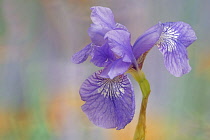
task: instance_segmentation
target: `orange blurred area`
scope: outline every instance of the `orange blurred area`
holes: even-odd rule
[[[198,66],[196,68],[196,72],[201,75],[202,75],[209,80],[210,80],[210,72],[209,74],[210,69],[210,65],[209,52],[203,52],[203,55],[200,56],[198,60]]]
[[[9,113],[5,111],[1,110],[0,113],[0,135],[2,135],[9,132],[11,129],[10,121],[11,119]]]
[[[66,115],[70,110],[76,110],[80,109],[81,104],[82,106],[82,101],[78,99],[78,100],[70,98],[69,93],[65,93],[64,95],[63,93],[51,99],[46,106],[47,111],[46,112],[46,119],[49,124],[50,127],[49,128],[53,130],[51,131],[58,132],[64,123],[65,125]],[[70,115],[71,117],[71,114]]]
[[[167,130],[167,126],[166,126],[165,122],[158,117],[154,117],[152,118],[148,118],[146,130],[146,139],[148,140],[161,139],[159,140],[164,139],[165,139],[165,135],[167,131],[165,130]]]
[[[2,138],[2,139],[8,135],[15,134],[17,134],[19,139],[23,139],[24,140],[29,138],[28,135],[29,130],[33,127],[32,119],[31,118],[32,114],[29,113],[31,112],[27,112],[24,110],[15,113],[15,112],[8,111],[2,110],[0,112],[0,138]]]

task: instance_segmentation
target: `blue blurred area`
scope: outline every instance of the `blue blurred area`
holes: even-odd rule
[[[90,7],[97,5],[110,7],[115,15],[115,20],[128,28],[132,35],[132,43],[146,30],[160,21],[162,22],[173,21],[183,21],[189,23],[196,32],[198,39],[188,50],[192,71],[188,74],[180,78],[173,77],[165,68],[163,62],[163,57],[155,47],[147,57],[143,69],[151,85],[152,90],[148,105],[147,134],[147,140],[175,140],[179,139],[184,140],[208,140],[210,137],[210,89],[209,85],[210,81],[210,42],[209,38],[210,34],[210,18],[209,9],[210,1],[204,0],[180,0],[172,1],[164,0],[160,1],[148,0],[117,0],[113,1],[109,0],[20,0],[1,0],[0,3],[0,140],[99,140],[115,139],[124,140],[132,139],[137,121],[140,106],[141,94],[137,84],[133,79],[136,97],[136,113],[133,120],[125,129],[120,131],[103,129],[95,126],[91,123],[82,111],[80,107],[83,103],[80,99],[78,91],[81,84],[87,77],[98,69],[94,65],[88,62],[78,65],[71,63],[71,56],[85,46],[90,42],[87,32],[87,30],[91,23],[90,16]]]

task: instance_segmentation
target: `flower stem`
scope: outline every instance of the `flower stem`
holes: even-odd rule
[[[146,79],[144,74],[143,71],[139,70],[137,71],[130,71],[130,72],[137,82],[138,82],[143,95],[142,100],[140,112],[137,126],[136,127],[136,128],[133,140],[145,140],[146,126],[146,111],[148,100],[148,98],[150,94],[150,86],[148,80]]]
[[[133,140],[145,140],[146,126],[146,110],[148,99],[148,97],[144,98],[142,98],[142,100],[140,112],[137,126],[136,127],[136,128]]]

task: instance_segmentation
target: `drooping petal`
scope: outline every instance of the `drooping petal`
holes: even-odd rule
[[[187,51],[185,47],[181,44],[177,44],[177,46],[170,46],[170,44],[164,43],[159,49],[164,56],[164,62],[165,66],[169,72],[173,75],[177,77],[179,77],[190,72],[191,68],[189,64],[189,60],[187,55]]]
[[[133,46],[133,53],[136,59],[137,59],[144,53],[152,48],[158,40],[160,36],[162,31],[162,27],[160,23],[157,24],[149,29],[142,35],[136,40]]]
[[[135,107],[134,93],[133,88],[129,79],[126,75],[121,75],[113,79],[101,78],[100,76],[100,72],[102,71],[98,71],[85,80],[80,89],[80,93],[81,99],[86,102],[85,103],[82,107],[82,109],[86,114],[91,122],[92,122],[96,125],[105,128],[115,128],[118,130],[122,129],[132,120],[134,115]]]
[[[123,61],[126,62],[130,62],[134,61],[134,56],[133,58],[132,50],[130,42],[130,33],[126,31],[122,30],[112,30],[108,32],[107,32],[104,38],[108,40],[108,44],[110,45],[111,49],[119,58],[123,58]]]
[[[119,59],[113,62],[104,68],[100,76],[105,78],[109,78],[112,79],[117,76],[124,74],[129,68],[131,66],[131,62],[124,62],[122,58]]]
[[[194,31],[190,25],[186,23],[180,21],[178,22],[167,22],[162,24],[163,28],[163,32],[161,36],[164,41],[164,37],[166,39],[170,39],[181,43],[182,44],[186,47],[187,47],[192,44],[196,39],[197,41],[197,38]]]
[[[110,8],[98,6],[94,6],[96,7],[92,7],[91,10],[92,10],[91,15],[91,19],[94,24],[99,25],[110,28],[111,29],[113,29],[115,26],[114,16]]]
[[[100,67],[104,67],[106,66],[116,59],[113,53],[110,49],[108,44],[106,43],[102,46],[98,46],[93,49],[93,53],[92,53],[93,55],[91,61],[93,63],[97,66]]]
[[[88,45],[84,48],[78,52],[73,55],[72,58],[72,62],[76,64],[82,63],[83,62],[87,59],[90,54],[92,50],[92,45],[90,44]]]
[[[189,61],[186,48],[196,40],[197,38],[195,35],[195,33],[190,26],[190,25],[183,22],[168,22],[162,24],[163,27],[163,31],[159,40],[157,43],[158,48],[160,51],[164,56],[164,62],[167,69],[171,74],[177,77],[179,77],[190,72],[191,68],[189,64]]]

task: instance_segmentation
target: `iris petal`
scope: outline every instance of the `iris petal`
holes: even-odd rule
[[[91,39],[92,43],[98,46],[100,46],[105,43],[104,36],[110,29],[107,27],[99,25],[93,24],[92,23],[90,28],[89,26],[88,33]]]
[[[163,27],[164,27],[162,35],[163,35],[168,38],[176,41],[176,40],[178,41],[186,47],[187,47],[193,43],[197,38],[194,31],[190,25],[186,23],[182,22],[165,22],[167,23],[163,23]]]
[[[161,24],[163,25],[163,31],[159,40],[157,43],[157,45],[160,51],[164,56],[164,62],[167,69],[171,74],[177,77],[183,76],[182,75],[190,72],[191,68],[189,64],[189,61],[186,48],[187,47],[191,44],[197,39],[195,35],[195,33],[190,26],[190,25],[183,22],[169,22]]]
[[[110,45],[111,49],[118,57],[123,58],[123,61],[126,62],[130,62],[134,61],[134,59],[131,46],[130,41],[130,33],[126,31],[122,30],[112,30],[108,32],[107,32],[104,38],[108,40],[108,44]]]
[[[124,62],[122,58],[119,59],[113,62],[104,68],[101,74],[101,77],[113,79],[113,78],[122,74],[126,72],[129,68],[131,64],[130,62]]]
[[[187,51],[183,45],[178,43],[177,46],[175,46],[171,47],[170,44],[166,43],[164,43],[159,49],[164,56],[164,60],[165,66],[169,72],[173,75],[177,77],[179,77],[190,72],[191,68],[189,64],[189,60],[187,55]]]
[[[115,128],[118,130],[122,129],[132,120],[134,115],[135,107],[134,93],[133,88],[129,79],[126,75],[122,75],[114,78],[114,79],[101,78],[99,75],[100,75],[101,71],[98,71],[92,75],[87,79],[85,81],[82,85],[80,91],[81,99],[86,103],[82,106],[82,110],[85,112],[89,119],[91,121],[96,125],[105,128]]]
[[[78,52],[73,55],[72,58],[72,62],[76,64],[82,63],[83,62],[87,59],[90,54],[92,50],[92,45],[90,44],[88,45],[84,48]]]
[[[96,46],[93,50],[93,56],[91,60],[91,62],[95,64],[96,66],[100,67],[104,67],[111,63],[111,62],[115,60],[115,57],[113,53],[109,48],[108,44],[107,43],[105,44],[104,45],[100,47],[101,46]]]
[[[116,24],[114,20],[114,16],[110,8],[98,6],[94,6],[96,7],[92,7],[91,10],[92,10],[91,15],[91,19],[93,23],[99,25],[103,26],[108,27],[111,29],[115,27],[115,23]]]
[[[142,35],[136,40],[133,46],[133,53],[136,59],[138,60],[139,57],[147,51],[151,49],[155,44],[158,40],[160,36],[162,31],[162,27],[160,23],[158,24],[157,24],[149,29]]]

